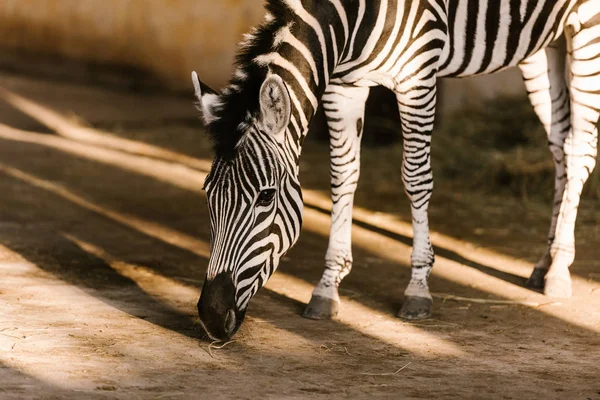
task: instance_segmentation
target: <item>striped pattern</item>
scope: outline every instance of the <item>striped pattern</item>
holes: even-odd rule
[[[247,136],[239,156],[230,162],[216,160],[204,186],[208,194],[211,228],[211,254],[206,278],[210,280],[225,269],[232,272],[237,291],[236,303],[239,309],[245,309],[250,299],[267,280],[277,267],[281,256],[297,239],[300,232],[302,208],[302,201],[299,184],[282,168],[270,143],[260,139],[258,128],[253,126],[254,133]],[[278,187],[279,195],[271,202],[257,201],[262,189]]]
[[[208,183],[213,233],[213,249],[207,277],[230,270],[237,285],[237,304],[243,308],[276,268],[279,259],[295,242],[301,225],[301,197],[298,182],[298,162],[307,128],[319,104],[325,108],[331,139],[332,222],[325,271],[312,296],[339,303],[337,287],[352,267],[351,216],[354,192],[358,182],[364,107],[370,86],[383,85],[396,93],[404,137],[404,159],[399,167],[411,206],[414,234],[411,280],[406,290],[403,318],[427,317],[432,310],[416,311],[411,302],[431,301],[427,280],[435,259],[429,237],[427,209],[433,186],[430,150],[436,103],[437,77],[462,77],[495,72],[513,66],[521,66],[533,106],[546,129],[557,170],[554,209],[548,249],[530,279],[532,286],[543,284],[547,272],[546,293],[556,295],[570,294],[569,268],[574,256],[574,225],[581,189],[594,165],[597,152],[597,125],[600,103],[600,0],[331,0],[327,1],[271,0],[263,23],[243,44],[235,77],[212,108],[203,107],[216,144],[216,161]],[[259,85],[272,74],[283,78],[292,111],[280,141],[256,131],[256,121],[261,121],[262,110],[257,104]],[[250,208],[254,197],[265,184],[277,188],[279,202],[271,209]]]

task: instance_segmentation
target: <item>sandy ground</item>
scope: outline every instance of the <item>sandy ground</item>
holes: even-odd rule
[[[328,233],[327,194],[327,145],[308,141],[301,169],[307,204],[303,236],[264,290],[253,300],[246,322],[234,341],[219,349],[205,340],[196,320],[195,307],[207,262],[209,233],[206,204],[200,188],[210,162],[210,146],[202,132],[189,99],[124,93],[2,74],[0,78],[0,329],[0,399],[112,398],[293,399],[313,398],[600,399],[600,262],[598,258],[600,211],[590,199],[583,202],[578,228],[578,254],[574,267],[574,298],[556,301],[523,287],[526,276],[542,251],[549,218],[549,204],[461,191],[440,181],[430,212],[437,257],[431,286],[436,295],[434,318],[409,324],[395,318],[409,274],[410,218],[398,174],[389,173],[395,166],[375,162],[396,157],[388,149],[366,150],[354,232],[355,264],[353,272],[342,284],[343,305],[338,319],[318,322],[300,318],[301,311],[321,274]],[[449,295],[499,301],[486,303],[454,299]]]

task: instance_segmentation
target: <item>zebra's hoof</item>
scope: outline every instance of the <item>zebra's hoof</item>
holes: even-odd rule
[[[430,298],[411,296],[407,296],[404,300],[401,310],[398,312],[397,316],[402,319],[411,320],[416,320],[429,318],[432,315],[433,303],[432,299]]]
[[[304,311],[303,317],[310,319],[319,320],[330,319],[334,317],[338,314],[339,308],[339,301],[334,300],[329,298],[318,296],[313,295],[310,301]]]
[[[546,280],[544,288],[544,293],[546,296],[558,298],[566,298],[572,296],[572,288],[571,281],[570,277],[558,276],[548,276]]]
[[[544,289],[544,281],[547,271],[547,269],[538,268],[534,268],[531,274],[526,283],[526,287],[536,289]]]

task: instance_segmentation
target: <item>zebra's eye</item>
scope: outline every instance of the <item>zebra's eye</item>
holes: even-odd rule
[[[264,189],[259,193],[257,201],[257,204],[262,205],[266,205],[270,204],[273,200],[275,195],[275,189]]]

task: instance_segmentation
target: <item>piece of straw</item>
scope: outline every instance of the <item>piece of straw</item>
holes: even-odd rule
[[[212,349],[221,349],[230,344],[231,343],[235,342],[237,340],[231,340],[229,341],[224,343],[220,345],[214,345],[217,343],[222,343],[219,341],[214,341],[208,345],[208,352],[211,357],[214,358],[215,358],[211,350]]]
[[[411,364],[413,362],[409,362],[394,372],[392,373],[361,373],[361,375],[374,376],[391,376],[396,375],[401,371]]]
[[[533,307],[538,307],[542,305],[546,305],[548,303],[541,303],[522,300],[514,300],[492,299],[474,298],[470,298],[440,293],[432,293],[432,297],[440,298],[444,300],[449,300],[462,301],[483,304],[494,304],[517,305],[521,305]]]

